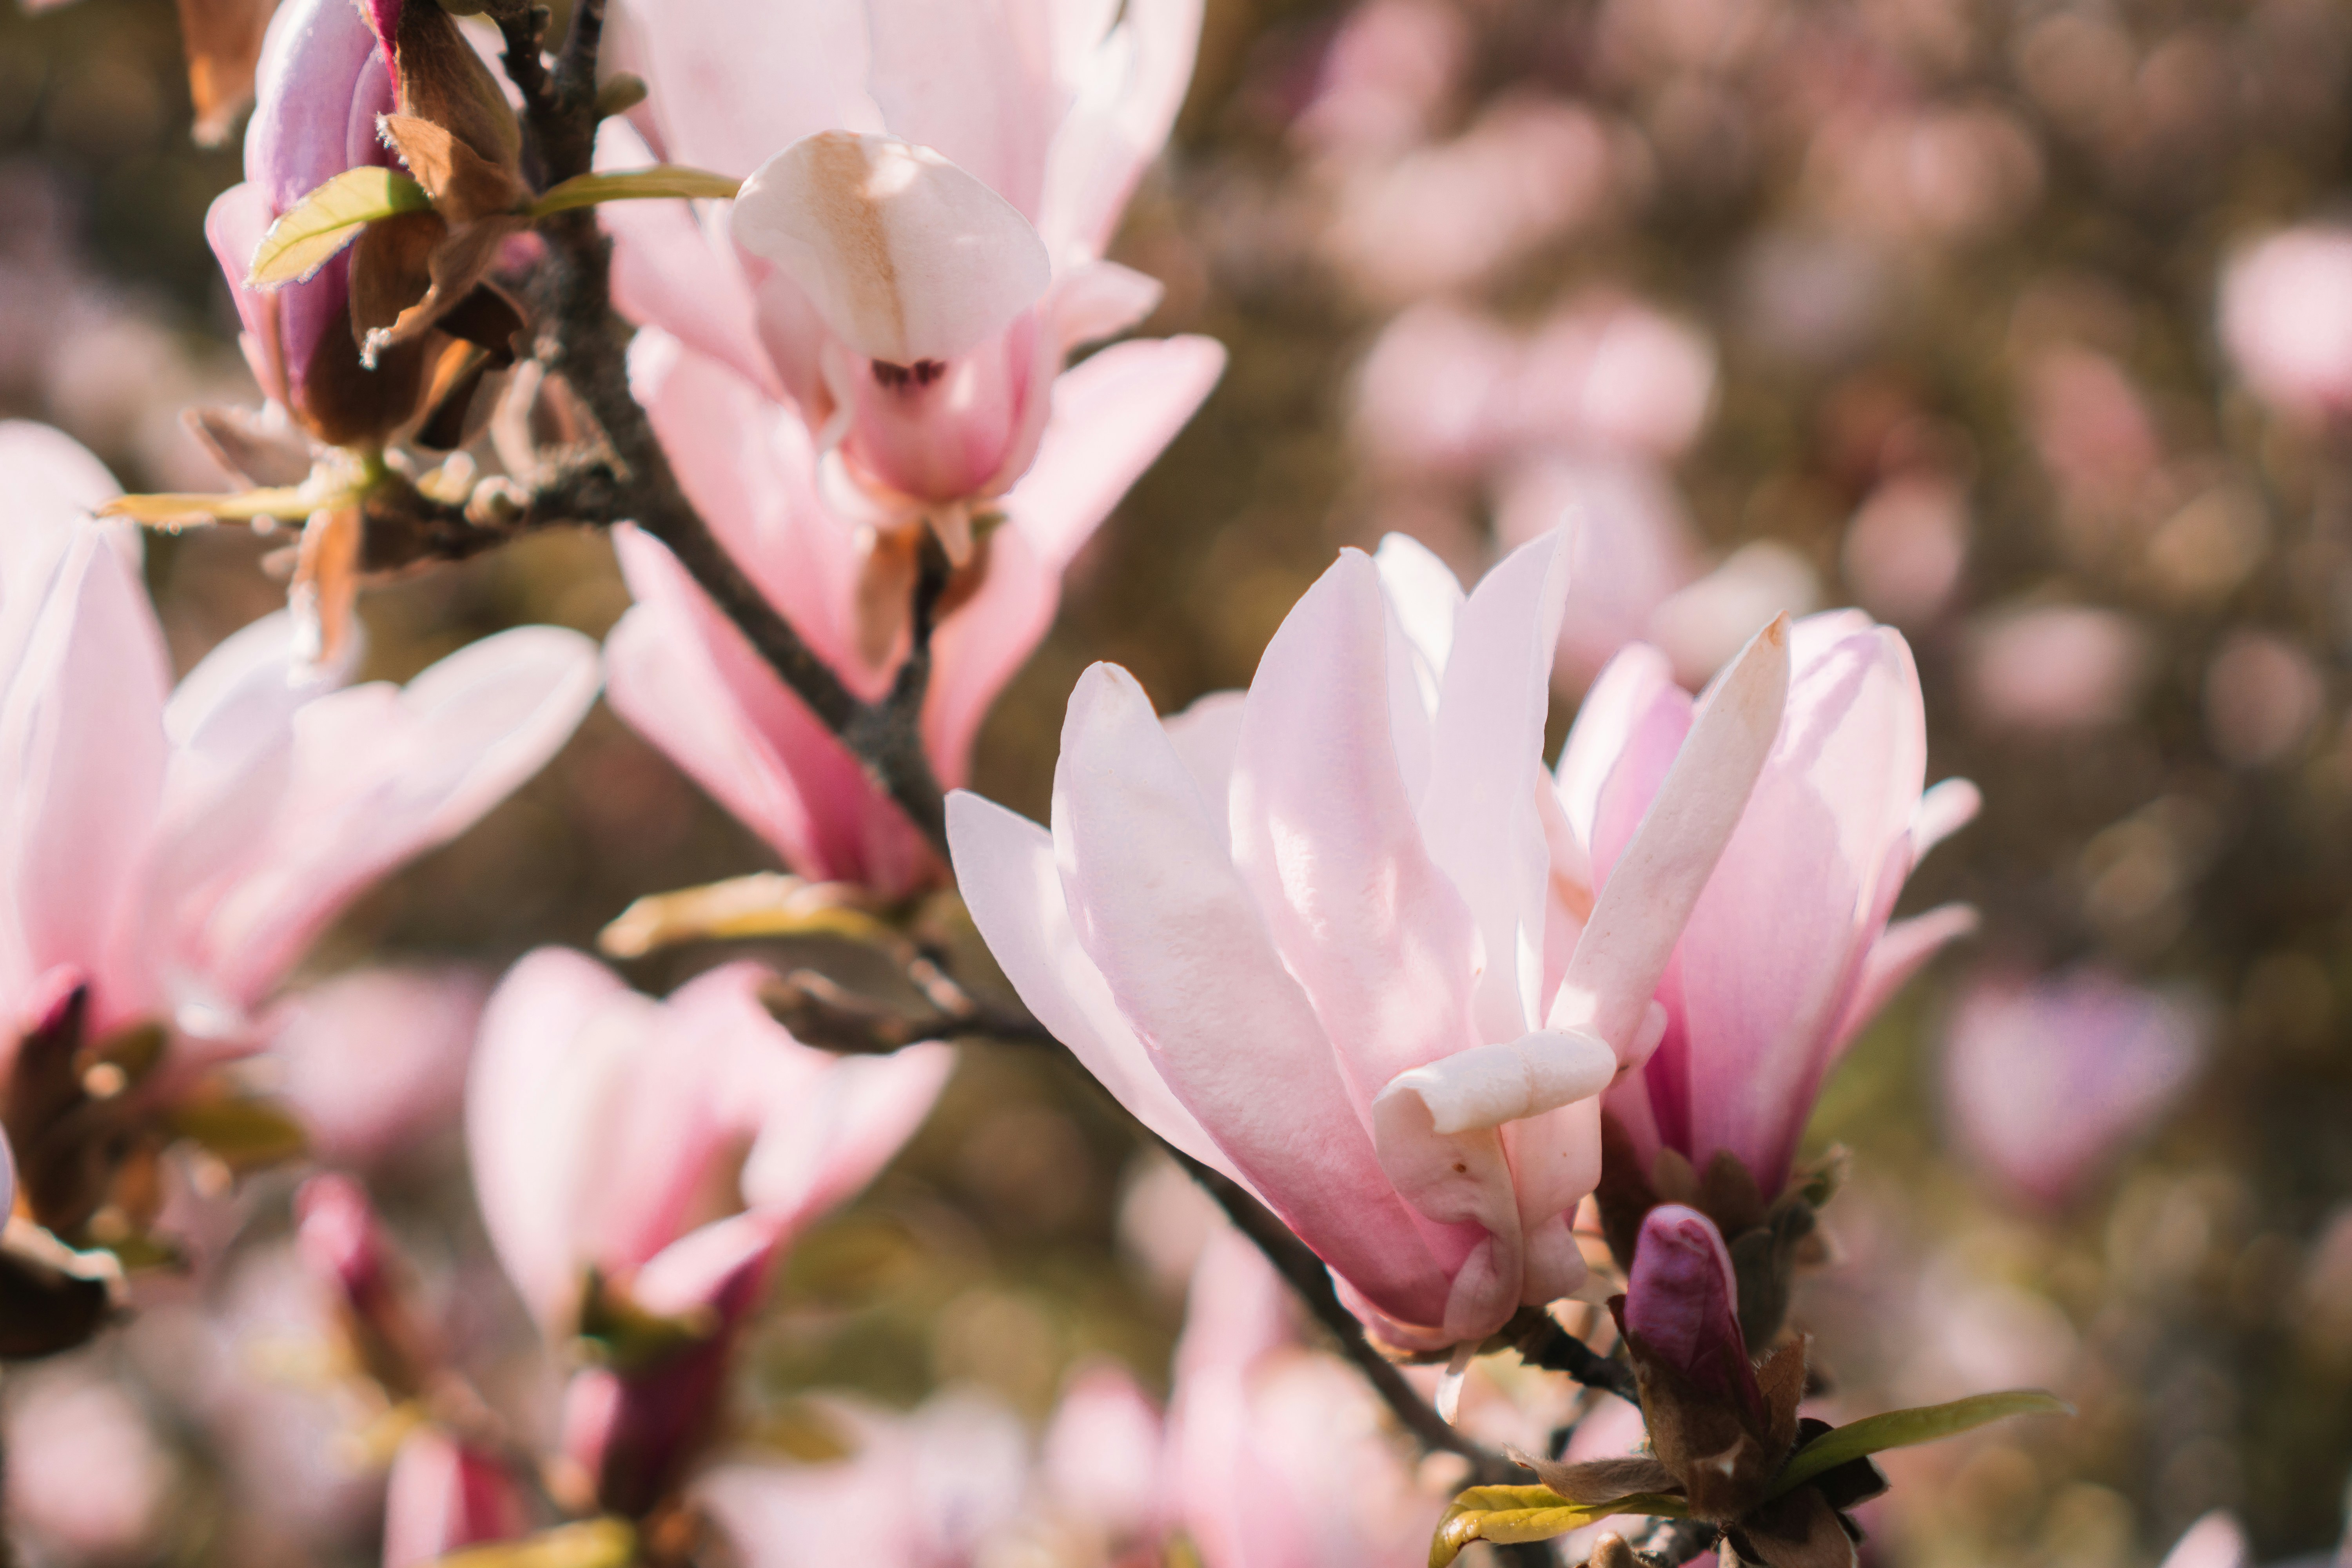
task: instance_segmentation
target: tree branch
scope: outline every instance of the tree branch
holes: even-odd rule
[[[1579,1384],[1613,1394],[1639,1407],[1639,1395],[1633,1370],[1627,1363],[1600,1354],[1540,1310],[1530,1310],[1521,1316],[1538,1319],[1514,1336],[1513,1346],[1523,1361],[1531,1365],[1566,1374]],[[1517,1323],[1505,1330],[1511,1334]]]
[[[861,762],[873,784],[899,805],[945,860],[944,796],[921,743],[919,715],[929,676],[929,633],[945,580],[926,563],[914,599],[915,647],[883,702],[866,704],[808,646],[715,537],[686,496],[627,383],[625,328],[610,306],[610,243],[589,207],[555,215],[539,226],[550,252],[535,280],[538,355],[551,372],[560,372],[599,425],[611,449],[604,489],[582,485],[566,497],[576,521],[600,524],[629,520],[662,542],[786,684]],[[540,59],[541,13],[506,28],[508,68],[524,96],[524,121],[535,164],[549,184],[583,174],[592,167],[596,122],[595,75],[605,0],[577,0],[570,33],[551,78]],[[542,526],[554,500],[543,496],[526,500],[524,515]]]
[[[1255,1243],[1306,1304],[1311,1313],[1338,1342],[1344,1355],[1361,1371],[1402,1426],[1426,1448],[1458,1453],[1472,1461],[1474,1484],[1493,1484],[1524,1477],[1519,1467],[1467,1437],[1448,1423],[1414,1389],[1399,1368],[1370,1343],[1360,1321],[1339,1299],[1326,1265],[1276,1216],[1237,1183],[1171,1146],[1168,1152],[1209,1192],[1238,1228]]]

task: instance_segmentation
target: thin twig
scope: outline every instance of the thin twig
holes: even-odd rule
[[[1546,1314],[1531,1331],[1516,1338],[1513,1345],[1523,1361],[1531,1365],[1563,1373],[1585,1386],[1604,1391],[1637,1405],[1640,1400],[1633,1370],[1627,1363],[1600,1354]]]
[[[1475,1483],[1492,1484],[1520,1476],[1519,1467],[1466,1436],[1444,1420],[1404,1377],[1400,1369],[1370,1343],[1359,1321],[1339,1300],[1325,1264],[1275,1215],[1234,1181],[1172,1147],[1169,1151],[1216,1201],[1239,1229],[1256,1244],[1339,1344],[1344,1355],[1362,1372],[1398,1419],[1426,1448],[1460,1454],[1472,1462]]]
[[[1696,1521],[1659,1519],[1638,1540],[1630,1542],[1636,1553],[1647,1562],[1660,1564],[1664,1568],[1678,1568],[1712,1550],[1721,1535],[1717,1527]]]

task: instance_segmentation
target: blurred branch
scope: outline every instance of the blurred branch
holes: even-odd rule
[[[627,328],[611,309],[611,245],[589,207],[557,214],[538,226],[550,255],[534,279],[539,357],[551,373],[560,373],[601,427],[608,450],[558,471],[520,496],[511,517],[490,521],[486,544],[473,542],[485,530],[458,509],[425,501],[423,510],[471,531],[451,542],[467,552],[529,529],[562,521],[602,526],[629,521],[663,542],[782,680],[863,763],[871,781],[904,810],[944,860],[947,857],[943,794],[924,751],[918,721],[929,678],[929,638],[946,573],[926,555],[913,605],[914,645],[891,689],[879,703],[865,703],[820,659],[718,541],[686,496],[627,383]],[[524,121],[534,173],[550,184],[589,172],[598,117],[595,78],[604,0],[581,0],[551,76],[541,60],[542,9],[504,26],[507,68],[524,99]]]
[[[1664,1568],[1679,1568],[1680,1564],[1691,1562],[1715,1548],[1720,1533],[1717,1527],[1698,1521],[1661,1519],[1654,1521],[1642,1536],[1630,1543],[1645,1563],[1660,1563]]]

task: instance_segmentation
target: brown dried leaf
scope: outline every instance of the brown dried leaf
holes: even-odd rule
[[[418,117],[396,114],[379,117],[380,132],[432,199],[438,213],[455,228],[486,216],[514,211],[529,192],[516,173],[481,156],[446,128]]]
[[[1668,1493],[1679,1490],[1681,1483],[1673,1472],[1653,1456],[1631,1456],[1570,1464],[1513,1452],[1511,1456],[1516,1462],[1536,1473],[1544,1486],[1571,1502],[1580,1504],[1596,1503],[1635,1493]]]

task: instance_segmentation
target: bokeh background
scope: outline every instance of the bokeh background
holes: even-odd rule
[[[2131,1568],[2216,1506],[2238,1510],[2263,1561],[2330,1552],[2342,1533],[2352,1439],[2352,271],[2250,270],[2259,241],[2352,213],[2352,9],[2338,0],[1211,0],[1199,74],[1170,157],[1133,206],[1118,254],[1169,286],[1150,331],[1210,331],[1234,353],[1223,384],[1076,563],[1058,626],[982,732],[977,787],[1043,816],[1064,696],[1090,660],[1125,663],[1167,710],[1246,679],[1277,620],[1339,546],[1410,531],[1465,573],[1572,512],[1584,525],[1553,735],[1610,647],[1646,637],[1698,679],[1769,611],[1858,604],[1909,636],[1928,698],[1931,774],[1978,780],[1986,811],[1916,876],[1905,907],[1969,899],[1985,925],[1898,1001],[1832,1080],[1813,1135],[1854,1150],[1854,1178],[1831,1214],[1839,1253],[1798,1306],[1853,1411],[2023,1383],[2058,1387],[2081,1418],[1983,1435],[1900,1466],[1872,1548],[1880,1563]],[[802,1391],[856,1387],[903,1406],[941,1385],[977,1384],[1042,1417],[1071,1366],[1110,1354],[1161,1387],[1181,1301],[1167,1254],[1185,1212],[1107,1100],[1043,1052],[971,1044],[939,1112],[880,1184],[798,1248],[755,1343],[748,1431],[789,1449]],[[81,0],[33,16],[0,7],[0,412],[60,425],[139,489],[216,488],[181,408],[255,399],[201,216],[238,161],[191,144],[176,24],[168,0]],[[34,1561],[250,1563],[369,1561],[384,1446],[288,1286],[287,1176],[260,1179],[205,1211],[201,1278],[158,1283],[137,1327],[8,1384],[9,1511]],[[772,863],[665,760],[601,709],[548,772],[471,834],[372,894],[312,959],[317,975],[391,961],[435,1004],[390,1009],[402,1037],[348,1040],[296,1083],[469,1335],[515,1349],[510,1399],[545,1406],[554,1387],[479,1240],[452,1121],[473,1003],[503,964],[539,942],[586,943],[632,897]],[[368,673],[404,677],[472,637],[529,620],[605,631],[627,602],[601,538],[552,535],[367,597]],[[149,571],[181,667],[279,599],[257,539],[224,531],[153,541]],[[2320,356],[2302,390],[2222,327],[2231,277],[2245,318]],[[68,1501],[93,1467],[143,1481],[107,1508]],[[719,954],[688,949],[630,972],[656,991]]]

